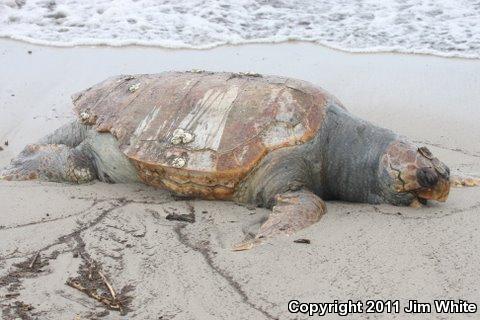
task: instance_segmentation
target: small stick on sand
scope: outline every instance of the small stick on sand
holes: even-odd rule
[[[29,265],[29,269],[33,269],[33,267],[36,262],[37,261],[40,254],[40,251],[38,251],[33,258],[30,264]]]
[[[298,239],[297,239],[292,242],[296,243],[309,244],[312,242],[308,239],[302,238]]]
[[[107,287],[110,292],[111,295],[114,300],[116,300],[116,293],[112,286],[109,282],[105,275],[104,275],[102,271],[98,270],[98,273],[102,279],[102,280]]]

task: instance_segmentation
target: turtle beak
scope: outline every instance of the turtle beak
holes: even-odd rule
[[[413,192],[419,198],[420,202],[424,202],[427,200],[435,200],[441,202],[445,202],[448,197],[450,189],[450,181],[442,178],[434,186],[428,187],[424,187]]]
[[[418,184],[422,187],[414,191],[415,194],[420,201],[433,200],[444,202],[447,200],[450,189],[450,172],[448,167],[431,154],[431,152],[425,147],[421,147],[417,150],[422,156],[429,160],[431,166],[418,169],[416,175]]]

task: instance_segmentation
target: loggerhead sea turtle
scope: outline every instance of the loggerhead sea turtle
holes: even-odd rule
[[[375,126],[350,114],[337,99],[320,88],[307,82],[288,78],[247,73],[221,73],[192,71],[113,77],[73,96],[73,103],[79,119],[58,129],[35,144],[28,145],[0,176],[8,180],[36,179],[82,183],[97,179],[109,182],[141,182],[172,191],[178,195],[210,199],[230,200],[272,208],[272,212],[253,240],[239,245],[236,249],[247,249],[264,238],[283,233],[289,234],[317,222],[327,209],[323,200],[336,199],[348,201],[400,205],[418,205],[430,200],[446,201],[450,188],[448,167],[433,156],[427,148],[417,146],[392,131]]]

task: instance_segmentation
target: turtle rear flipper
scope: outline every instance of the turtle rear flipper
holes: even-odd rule
[[[267,220],[263,223],[254,239],[238,244],[233,247],[234,251],[248,250],[261,243],[266,239],[283,234],[290,235],[297,231],[305,228],[317,222],[326,211],[325,202],[313,193],[307,190],[299,190],[297,191],[291,191],[281,194],[275,195],[275,204],[272,209],[272,212]]]
[[[0,180],[42,180],[58,182],[84,183],[93,180],[96,176],[96,170],[87,150],[86,150],[84,141],[87,129],[86,126],[75,120],[59,128],[52,133],[42,138],[35,144],[27,145],[24,149],[4,170],[0,171]]]
[[[83,151],[83,144],[73,148],[63,144],[48,144],[44,145],[38,144],[30,144],[13,160],[10,165],[0,172],[0,179],[7,180],[42,180],[60,182],[85,183],[93,180],[96,176],[94,165],[87,153]]]

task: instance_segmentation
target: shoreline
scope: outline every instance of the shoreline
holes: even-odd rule
[[[252,45],[256,45],[299,44],[311,44],[328,49],[349,54],[381,54],[425,56],[449,59],[468,60],[480,60],[480,56],[463,56],[451,53],[437,51],[428,52],[428,50],[424,52],[411,52],[407,50],[397,49],[390,50],[386,49],[375,49],[371,50],[365,49],[349,49],[338,46],[330,45],[312,40],[295,40],[287,39],[275,41],[266,40],[264,41],[257,40],[234,43],[224,43],[214,44],[210,46],[202,47],[190,47],[186,46],[170,47],[157,44],[145,44],[141,43],[121,44],[116,45],[110,44],[95,43],[89,44],[51,44],[46,41],[15,38],[8,36],[0,36],[0,41],[12,41],[36,46],[54,48],[137,48],[155,48],[163,50],[182,51],[203,51],[214,50],[223,47],[238,47]]]

